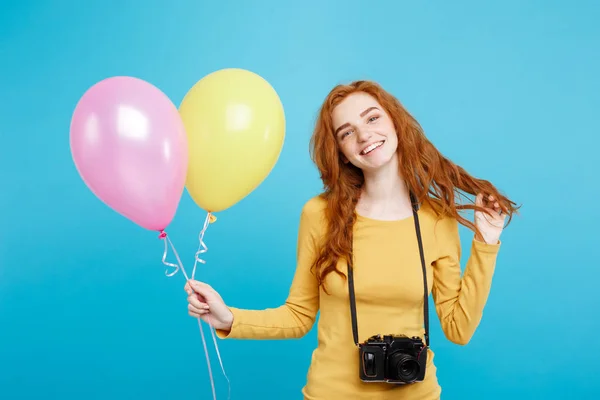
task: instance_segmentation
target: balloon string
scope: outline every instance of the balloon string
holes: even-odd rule
[[[230,399],[231,393],[231,384],[229,379],[225,371],[221,355],[218,347],[217,340],[212,322],[212,321],[209,315],[208,320],[209,318],[209,323],[210,329],[218,360],[223,374],[228,383],[228,400]]]
[[[209,354],[202,326],[201,320],[199,317],[197,318],[198,322],[199,329],[201,336],[204,350],[208,368],[211,386],[212,391],[213,395],[213,399],[216,400],[216,392],[214,380],[211,367],[210,362]]]
[[[210,223],[215,220],[213,215],[209,212],[207,215],[203,225],[203,227],[199,234],[199,246],[197,251],[195,254],[195,261],[192,273],[192,280],[195,276],[197,263],[206,264],[206,261],[200,258],[200,255],[205,253],[209,250],[203,239],[207,229]],[[209,326],[216,352],[219,363],[223,374],[228,383],[228,399],[230,399],[231,391],[231,386],[230,381],[226,373],[218,346],[217,339],[215,333],[213,324],[210,316],[208,316]],[[199,318],[198,321],[201,330],[201,323]]]
[[[161,239],[165,241],[165,251],[162,258],[163,262],[166,266],[175,268],[175,270],[171,273],[164,272],[168,275],[166,276],[171,276],[175,275],[180,268],[184,275],[187,283],[188,281],[188,284],[190,280],[187,274],[179,256],[173,244],[170,239],[164,231],[161,231],[159,237]],[[214,400],[216,400],[216,392],[210,361],[208,350],[205,339],[200,320],[198,317],[198,321],[201,335],[206,358],[209,375],[213,397]],[[166,262],[166,258],[168,250],[168,244],[171,247],[178,263],[178,265],[171,263]]]

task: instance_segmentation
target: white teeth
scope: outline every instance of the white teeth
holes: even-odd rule
[[[375,143],[369,146],[360,153],[363,155],[365,155],[372,151],[383,144],[383,141],[381,141],[376,143]]]

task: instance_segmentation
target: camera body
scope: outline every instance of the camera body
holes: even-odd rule
[[[359,345],[359,357],[360,379],[364,382],[383,382],[397,384],[406,384],[423,381],[425,375],[427,359],[427,347],[420,337],[408,337],[404,335],[375,335]]]

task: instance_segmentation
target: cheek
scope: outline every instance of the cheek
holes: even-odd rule
[[[349,143],[341,143],[339,146],[340,152],[343,156],[349,159],[352,155],[353,154],[352,147]]]
[[[390,145],[390,150],[393,154],[394,153],[398,150],[398,141],[396,136],[395,135],[389,143],[391,146]]]
[[[395,127],[392,121],[388,121],[385,127],[387,132],[391,135],[395,135],[396,133]]]
[[[386,132],[387,139],[388,141],[392,141],[395,143],[399,142],[398,141],[398,137],[395,130],[394,126],[392,125],[386,129],[387,134]]]
[[[388,147],[390,151],[395,152],[398,146],[398,138],[394,130],[392,130],[387,134],[386,135],[386,140]]]

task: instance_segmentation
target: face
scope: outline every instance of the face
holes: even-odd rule
[[[359,92],[347,96],[333,111],[332,116],[336,139],[344,159],[364,171],[371,171],[376,170],[388,164],[397,157],[396,153],[398,142],[397,135],[392,120],[381,105],[372,97],[365,93]]]

